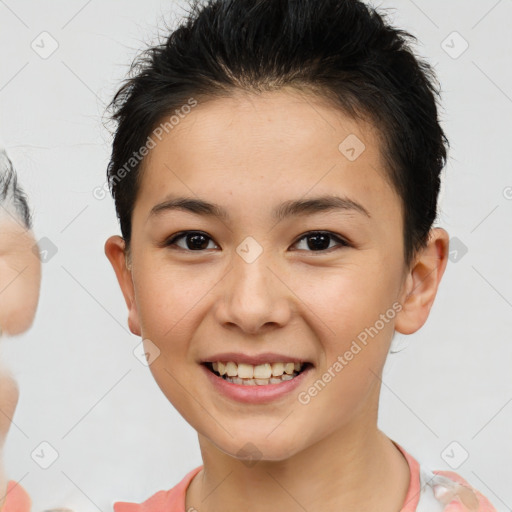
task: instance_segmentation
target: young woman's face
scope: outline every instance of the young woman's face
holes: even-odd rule
[[[380,376],[394,330],[395,317],[403,297],[406,270],[403,258],[403,224],[400,199],[387,180],[375,130],[319,103],[314,97],[284,90],[257,96],[242,95],[198,105],[153,148],[144,163],[144,175],[133,212],[131,279],[123,288],[130,310],[130,328],[141,336],[150,355],[150,368],[163,393],[203,438],[231,456],[283,460],[341,429],[350,435],[376,423]],[[265,363],[308,362],[307,370],[293,379],[260,387],[229,383],[209,371],[203,362],[220,361]],[[166,208],[161,205],[181,197],[196,202],[196,207]],[[200,201],[216,207],[199,206]]]

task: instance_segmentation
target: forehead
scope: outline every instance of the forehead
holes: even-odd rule
[[[375,213],[382,214],[385,208],[392,217],[400,207],[400,200],[388,182],[377,129],[370,123],[352,118],[312,94],[289,89],[258,94],[252,93],[237,93],[229,97],[200,102],[161,137],[143,162],[141,183],[136,208],[147,212],[169,193],[191,196],[216,198],[218,202],[229,203],[234,195],[248,204],[256,203],[261,207],[274,201],[335,192],[347,196],[356,196]]]

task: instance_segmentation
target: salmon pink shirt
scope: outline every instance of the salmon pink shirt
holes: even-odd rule
[[[406,452],[402,447],[395,443],[406,459],[410,470],[410,482],[407,494],[400,512],[496,512],[496,510],[482,494],[474,489],[458,474],[450,471],[430,471],[421,466],[416,459]],[[118,501],[113,503],[113,512],[186,512],[185,507],[186,490],[193,478],[204,466],[199,466],[187,473],[179,483],[170,489],[159,491],[140,504]],[[16,482],[11,480],[8,484],[6,501],[1,512],[31,512],[31,500],[24,488]]]

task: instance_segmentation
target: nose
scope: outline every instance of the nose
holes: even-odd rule
[[[219,323],[228,328],[238,328],[247,334],[256,334],[281,327],[289,322],[292,312],[292,294],[279,271],[265,256],[265,252],[255,260],[249,263],[236,253],[233,258],[233,265],[230,271],[222,281],[222,285],[219,291],[221,296],[216,302],[216,318]]]

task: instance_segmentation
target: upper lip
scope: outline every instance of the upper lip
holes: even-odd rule
[[[291,362],[308,363],[305,359],[299,357],[269,352],[253,355],[231,352],[226,352],[212,355],[201,360],[200,363],[215,362],[230,362],[254,365],[254,366],[265,363],[284,362],[282,363]]]

